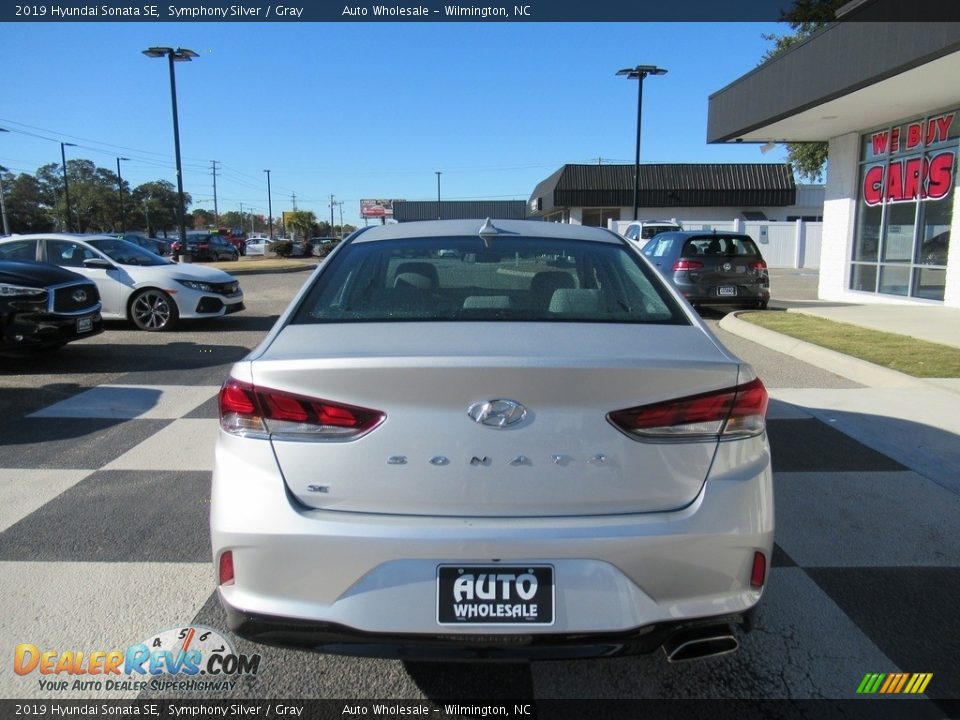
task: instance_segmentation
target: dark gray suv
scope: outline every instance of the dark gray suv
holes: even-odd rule
[[[713,231],[661,232],[647,243],[642,252],[666,278],[670,280],[692,305],[734,305],[751,308],[766,308],[770,298],[769,277],[766,263],[752,238],[744,234]]]

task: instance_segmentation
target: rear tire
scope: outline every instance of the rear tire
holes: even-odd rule
[[[162,290],[149,288],[139,292],[132,298],[129,309],[129,318],[138,329],[150,332],[159,332],[171,330],[177,323],[179,319],[179,312],[174,300]]]

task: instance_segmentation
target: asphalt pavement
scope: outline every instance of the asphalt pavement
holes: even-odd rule
[[[259,675],[240,678],[227,692],[184,692],[183,697],[407,699],[692,698],[777,699],[854,698],[865,673],[934,673],[926,695],[939,700],[960,698],[960,628],[955,619],[956,596],[960,595],[960,421],[954,419],[956,399],[936,387],[875,387],[726,332],[717,313],[708,318],[719,338],[758,370],[772,396],[768,429],[773,452],[777,521],[776,552],[757,624],[737,654],[691,664],[669,665],[661,656],[501,666],[417,663],[324,655],[259,646],[233,638],[237,651],[262,655]],[[70,345],[54,356],[0,365],[0,608],[0,651],[11,659],[16,643],[85,651],[125,648],[168,628],[226,625],[216,597],[207,526],[212,447],[217,428],[216,392],[231,364],[259,342],[308,274],[253,274],[242,279],[249,311],[225,318],[187,324],[174,333],[146,334],[112,322],[103,335]],[[9,662],[0,669],[0,697],[52,699],[106,696],[95,690],[50,691],[36,677],[11,674]],[[774,303],[801,302],[811,275],[774,275]],[[137,689],[112,692],[111,697],[170,697],[172,693]]]

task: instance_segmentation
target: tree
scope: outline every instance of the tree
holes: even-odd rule
[[[287,219],[288,229],[292,230],[295,235],[299,235],[301,239],[309,239],[312,235],[316,226],[316,217],[313,211],[304,211],[300,210],[291,212],[287,214]]]
[[[774,47],[766,52],[763,57],[763,62],[771,60],[812,35],[825,25],[834,20],[836,10],[849,0],[795,0],[792,9],[782,14],[782,19],[788,23],[794,32],[790,35],[763,34],[763,39],[774,42]],[[810,143],[787,143],[788,158],[795,172],[802,178],[815,182],[822,179],[828,156],[828,144],[824,141]]]
[[[5,173],[2,180],[6,206],[11,232],[20,233],[49,232],[55,228],[55,218],[43,194],[40,182],[33,176],[25,173],[15,176],[11,173]]]
[[[145,183],[134,189],[131,194],[132,204],[137,211],[138,217],[143,219],[143,225],[152,236],[157,231],[165,232],[178,229],[178,219],[177,214],[178,196],[177,191],[173,184],[164,180]],[[188,208],[192,201],[189,193],[184,193],[184,204]]]
[[[200,208],[196,208],[192,213],[192,228],[198,230],[205,230],[208,228],[213,226],[215,222],[215,215],[210,211]]]

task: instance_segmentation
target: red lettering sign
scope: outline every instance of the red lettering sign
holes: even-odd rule
[[[947,196],[953,186],[955,155],[954,151],[944,151],[929,159],[913,158],[889,162],[885,178],[884,167],[879,165],[868,168],[864,175],[863,185],[861,189],[863,201],[869,206],[876,206],[885,201],[891,203],[915,200],[938,200]]]
[[[955,118],[955,113],[947,113],[921,121],[913,122],[903,127],[895,127],[890,130],[879,131],[870,135],[870,148],[874,157],[886,154],[887,152],[896,153],[904,149],[909,150],[945,141],[948,139],[950,129]]]

